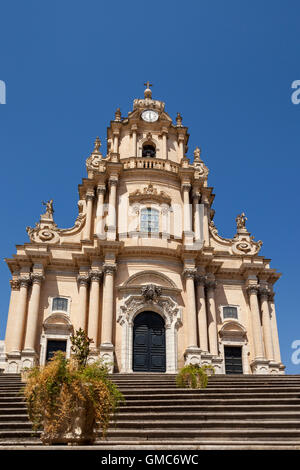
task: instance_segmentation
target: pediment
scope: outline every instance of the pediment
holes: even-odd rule
[[[163,287],[172,288],[176,287],[173,281],[172,281],[165,275],[161,273],[157,273],[152,271],[143,271],[132,276],[125,282],[124,286],[128,287],[141,286],[152,284],[157,285]]]

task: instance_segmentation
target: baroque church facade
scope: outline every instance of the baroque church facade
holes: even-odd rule
[[[285,369],[281,361],[275,310],[273,285],[281,275],[270,267],[270,260],[259,255],[262,242],[256,242],[247,229],[245,213],[236,217],[236,234],[230,239],[221,237],[213,221],[213,188],[208,186],[208,171],[197,146],[192,163],[186,155],[189,135],[179,112],[174,123],[166,111],[164,102],[152,98],[151,85],[147,82],[143,99],[135,99],[132,111],[124,118],[118,108],[107,130],[107,155],[103,157],[99,137],[86,163],[87,174],[79,186],[78,216],[73,227],[68,229],[59,229],[54,220],[53,200],[45,202],[45,211],[34,228],[27,227],[29,242],[17,247],[16,254],[6,260],[11,273],[11,295],[4,348],[0,354],[0,361],[6,372],[18,372],[35,364],[45,364],[58,348],[70,355],[70,334],[82,327],[93,341],[91,360],[101,358],[108,363],[111,371],[123,373],[138,372],[159,372],[174,373],[186,363],[212,364],[218,374],[283,374]]]

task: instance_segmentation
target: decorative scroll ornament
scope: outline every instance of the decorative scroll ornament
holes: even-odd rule
[[[52,202],[52,214],[50,210],[49,212],[50,206],[46,208],[46,212],[40,216],[40,222],[35,224],[35,227],[27,227],[26,230],[31,242],[36,243],[48,243],[55,244],[59,242],[61,237],[73,235],[77,233],[81,230],[85,223],[86,215],[82,213],[83,209],[83,205],[82,200],[78,202],[79,215],[78,216],[73,227],[65,229],[59,229],[53,219],[53,201]]]
[[[242,255],[257,255],[262,247],[263,242],[261,241],[255,242],[253,237],[247,230],[245,226],[246,219],[245,214],[241,214],[241,215],[237,217],[237,231],[236,235],[232,238],[224,238],[219,235],[216,226],[212,220],[209,225],[210,233],[212,237],[220,248],[224,249],[226,247],[229,252],[233,254]]]
[[[162,289],[159,287],[153,284],[149,284],[141,289],[141,292],[143,296],[146,301],[153,301],[157,300],[157,298],[161,296],[162,292]]]
[[[255,242],[253,236],[250,236],[250,234],[247,230],[246,225],[247,216],[246,218],[245,213],[240,213],[242,214],[237,215],[236,219],[237,229],[237,233],[233,239],[232,252],[235,254],[244,254],[253,255],[257,254],[260,250],[262,245],[262,241]]]
[[[207,179],[209,173],[209,169],[208,168],[201,159],[200,154],[201,156],[201,150],[199,147],[196,147],[195,151],[194,149],[194,158],[193,165],[196,170],[199,177],[205,179]]]
[[[130,194],[129,195],[129,199],[130,203],[135,202],[141,202],[145,200],[151,200],[155,201],[159,203],[164,203],[170,205],[171,203],[171,197],[163,191],[159,191],[150,183],[146,188],[145,186],[142,192],[139,188],[134,192]]]
[[[100,169],[100,164],[102,160],[103,157],[100,151],[101,143],[99,137],[97,137],[94,144],[94,148],[90,156],[86,161],[86,166],[87,170],[91,170],[91,171]]]

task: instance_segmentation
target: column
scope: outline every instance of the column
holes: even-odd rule
[[[88,337],[92,339],[95,342],[92,344],[92,348],[95,349],[97,348],[98,340],[99,316],[100,287],[100,281],[102,276],[102,272],[96,272],[90,271],[90,279],[91,283],[90,290],[89,313],[88,326]]]
[[[196,312],[195,291],[194,280],[196,273],[196,269],[192,268],[184,268],[183,274],[185,278],[186,290],[187,312],[188,341],[188,348],[197,348],[197,316]]]
[[[216,280],[206,280],[207,296],[207,303],[208,325],[208,329],[209,345],[210,353],[215,356],[218,356],[218,340],[216,312],[215,301],[215,296]]]
[[[106,264],[108,265],[104,265],[104,271],[103,294],[102,322],[101,346],[106,344],[108,345],[112,345],[113,319],[114,303],[114,274],[116,270],[116,265],[110,265]]]
[[[78,275],[77,279],[79,286],[79,315],[80,315],[78,324],[80,329],[81,327],[85,332],[87,329],[87,302],[88,288],[90,277],[88,274],[82,274]]]
[[[199,337],[200,347],[201,351],[207,352],[209,351],[208,344],[207,316],[206,310],[205,291],[205,276],[197,276],[196,280],[197,290],[197,301],[198,321],[198,325]]]
[[[116,197],[117,183],[118,181],[116,177],[114,178],[110,178],[109,183],[109,204],[107,222],[108,238],[111,240],[115,240],[116,236]]]
[[[134,125],[131,127],[132,133],[132,153],[133,157],[136,157],[137,155],[137,127],[138,126]]]
[[[14,334],[12,344],[12,351],[17,352],[21,352],[23,342],[23,338],[26,319],[27,302],[28,294],[28,289],[30,282],[30,277],[20,277],[20,290],[19,295],[18,302],[15,315],[15,323]]]
[[[163,128],[162,131],[162,157],[163,159],[167,159],[168,155],[167,142],[167,138],[168,130],[165,128]]]
[[[194,232],[195,242],[199,242],[201,238],[200,229],[200,223],[199,204],[200,195],[198,192],[194,192],[196,193],[193,193],[193,210],[194,228]]]
[[[34,273],[31,275],[32,285],[32,290],[31,295],[28,312],[26,332],[25,339],[25,343],[24,350],[30,352],[35,352],[35,347],[37,340],[36,336],[37,334],[38,321],[40,302],[40,294],[42,281],[44,280],[44,276],[42,274]]]
[[[210,208],[208,199],[206,195],[202,194],[202,201],[201,201],[204,206],[203,225],[203,230],[204,244],[205,246],[209,246],[209,210]]]
[[[99,238],[104,238],[103,228],[104,204],[104,199],[105,191],[106,189],[104,184],[99,184],[97,187],[97,200],[96,217],[96,221],[94,229],[94,234]]]
[[[247,287],[248,292],[250,301],[250,306],[252,322],[252,326],[254,346],[255,354],[255,359],[264,359],[264,355],[263,342],[261,327],[260,314],[257,294],[258,292],[258,285],[251,285]]]
[[[113,135],[113,151],[114,153],[118,153],[119,139],[119,132],[114,132]]]
[[[280,349],[278,332],[276,316],[274,298],[274,292],[270,291],[268,299],[269,301],[269,307],[271,314],[271,324],[273,340],[274,356],[275,362],[282,364],[281,363],[281,356]]]
[[[84,235],[84,240],[90,240],[91,238],[92,215],[93,207],[94,191],[95,190],[91,189],[87,191],[86,196],[86,203],[87,207],[86,212],[86,217]]]
[[[185,156],[184,145],[185,136],[180,134],[178,137],[179,156],[179,160],[182,160],[184,157]]]
[[[183,199],[184,209],[183,213],[184,217],[184,233],[188,235],[190,234],[192,230],[191,223],[191,209],[190,205],[189,192],[191,187],[191,183],[184,183],[183,185],[182,183]]]
[[[266,359],[271,360],[269,361],[274,361],[274,355],[272,337],[271,325],[269,307],[268,301],[269,291],[266,287],[260,287],[259,289],[261,305],[262,317],[262,322],[264,342],[266,355]]]

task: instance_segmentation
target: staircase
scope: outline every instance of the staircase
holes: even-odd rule
[[[207,388],[203,390],[182,389],[176,388],[174,375],[150,373],[137,373],[135,374],[113,374],[112,379],[119,387],[126,399],[126,404],[122,406],[116,421],[109,429],[106,440],[102,440],[100,435],[94,446],[105,449],[266,449],[300,449],[300,375],[288,376],[276,376],[218,375],[210,378]],[[21,445],[34,446],[40,445],[39,434],[32,431],[24,400],[20,392],[22,385],[20,375],[14,374],[1,374],[0,379],[0,447]]]

